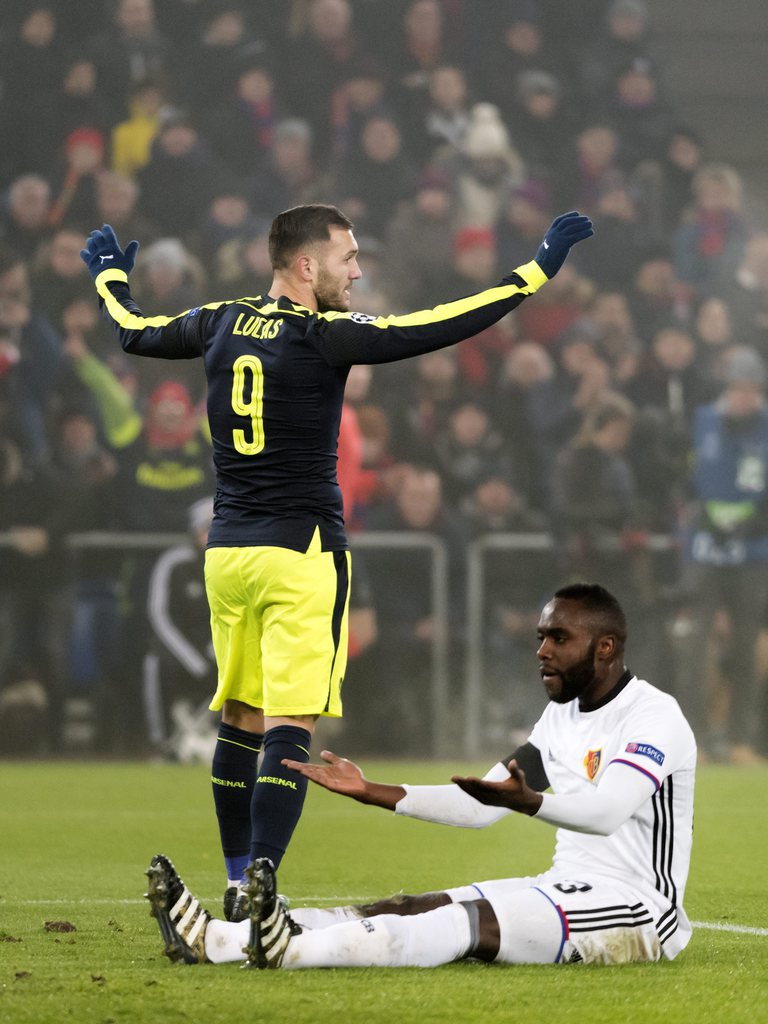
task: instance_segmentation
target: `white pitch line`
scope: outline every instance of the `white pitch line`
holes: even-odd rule
[[[0,899],[0,906],[63,906],[83,905],[106,906],[138,906],[146,904],[144,899],[83,899],[77,900],[58,899],[40,900],[18,900]],[[692,928],[697,929],[719,931],[768,937],[768,928],[726,923],[695,921],[691,921]],[[308,895],[296,896],[293,902],[307,902],[313,904],[327,904],[338,906],[370,902],[372,898],[369,894],[353,896],[348,895],[323,897]],[[219,895],[202,898],[202,904],[212,906],[219,900]]]
[[[691,925],[696,929],[702,929],[755,935],[762,936],[768,936],[768,928],[763,928],[723,923],[691,921]]]

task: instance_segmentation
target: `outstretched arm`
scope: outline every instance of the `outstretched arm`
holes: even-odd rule
[[[483,828],[511,813],[509,809],[485,806],[452,784],[426,786],[394,785],[372,782],[366,779],[357,764],[324,750],[321,755],[326,765],[305,764],[286,759],[282,763],[304,775],[316,783],[333,792],[352,797],[362,803],[383,807],[401,815],[458,827]],[[503,779],[508,773],[502,764],[497,764],[487,774],[486,779]]]
[[[572,211],[557,217],[548,230],[534,258],[510,273],[497,285],[476,294],[442,304],[432,309],[386,317],[365,316],[354,312],[330,312],[319,315],[320,350],[331,365],[372,364],[396,361],[439,349],[476,335],[498,321],[536,291],[558,272],[572,246],[594,234],[592,223],[588,217]]]
[[[210,315],[223,304],[217,303],[174,316],[145,316],[132,298],[127,278],[133,268],[139,245],[138,241],[131,241],[123,251],[111,226],[105,225],[92,232],[80,254],[94,281],[104,315],[114,328],[125,351],[137,354],[165,358],[195,358],[203,354],[206,323]]]
[[[541,794],[531,789],[525,782],[525,775],[512,760],[508,766],[510,775],[509,779],[496,782],[474,778],[453,777],[454,783],[476,800],[489,806],[502,807],[532,816],[556,826],[587,834],[610,835],[628,820],[642,804],[650,798],[657,788],[652,776],[620,761],[610,762],[601,780],[593,792],[570,794]]]
[[[320,756],[327,763],[323,765],[299,762],[288,759],[283,759],[282,764],[298,772],[317,784],[329,790],[352,798],[362,803],[383,807],[393,811],[396,805],[405,795],[405,789],[401,786],[372,782],[364,777],[360,768],[350,760],[338,756],[325,749]]]

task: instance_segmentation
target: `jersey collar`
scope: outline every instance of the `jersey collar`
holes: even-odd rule
[[[579,711],[582,713],[589,713],[598,710],[616,698],[634,677],[631,671],[626,669],[615,685],[611,690],[595,703],[586,705],[579,703]]]

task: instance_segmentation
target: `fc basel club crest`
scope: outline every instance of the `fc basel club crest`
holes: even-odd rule
[[[583,763],[586,769],[587,778],[591,781],[596,777],[601,763],[602,749],[596,750],[589,750],[585,756]]]

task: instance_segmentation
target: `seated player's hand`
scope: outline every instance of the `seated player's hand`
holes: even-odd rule
[[[486,805],[502,807],[531,815],[535,814],[541,804],[541,795],[527,785],[524,772],[517,765],[513,759],[507,766],[510,773],[510,778],[498,782],[472,777],[452,776],[451,781],[473,798]]]
[[[593,224],[590,218],[575,211],[571,211],[557,217],[548,230],[534,259],[548,278],[554,277],[562,266],[572,246],[594,234]]]
[[[120,246],[114,231],[110,225],[105,224],[101,229],[94,230],[90,235],[86,243],[86,247],[80,251],[80,255],[94,280],[105,270],[119,269],[129,275],[134,266],[137,252],[139,248],[139,242],[135,240],[131,241],[124,251]]]
[[[331,791],[352,797],[362,797],[365,792],[365,779],[361,770],[358,766],[348,759],[339,757],[330,751],[323,750],[320,757],[327,763],[323,765],[299,762],[284,758],[281,764],[300,773],[319,785]]]

